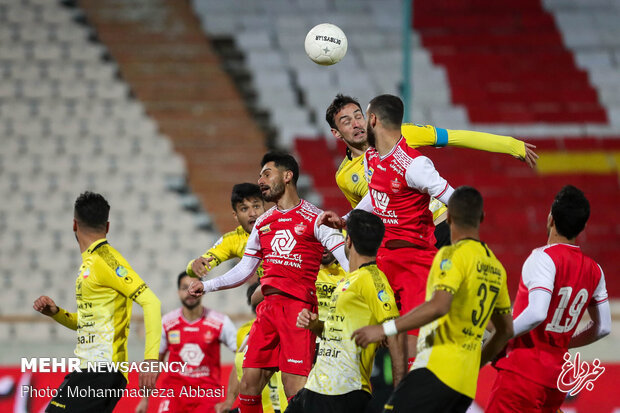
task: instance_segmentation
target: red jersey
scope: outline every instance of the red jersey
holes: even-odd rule
[[[381,218],[386,229],[382,247],[394,240],[400,240],[409,242],[423,249],[435,249],[435,244],[433,216],[428,207],[431,195],[446,203],[453,190],[447,182],[438,174],[429,158],[425,157],[418,151],[408,146],[403,137],[386,156],[381,157],[375,148],[369,148],[365,155],[365,168],[372,205],[372,212]]]
[[[552,296],[546,319],[534,329],[508,342],[506,357],[497,361],[496,368],[510,370],[546,387],[556,388],[557,380],[564,362],[563,356],[568,350],[568,345],[588,305],[599,305],[608,299],[603,272],[600,266],[592,259],[584,255],[578,246],[565,244],[553,244],[533,250],[523,266],[522,275],[512,315],[516,318],[528,305],[528,296],[530,291],[537,289],[548,292]]]
[[[235,353],[236,347],[236,330],[229,317],[216,311],[205,308],[202,316],[191,322],[187,321],[182,314],[183,309],[179,308],[168,313],[162,317],[163,328],[160,349],[160,354],[169,352],[168,362],[183,362],[187,364],[184,372],[175,373],[169,372],[165,378],[184,382],[185,384],[217,387],[221,386],[220,375],[220,344],[223,343]]]
[[[323,251],[326,246],[331,252],[344,245],[344,239],[341,232],[323,225],[317,226],[317,219],[323,211],[306,201],[301,199],[300,204],[293,208],[282,212],[275,206],[258,218],[250,235],[246,246],[245,255],[263,259],[264,274],[260,281],[262,286],[271,286],[303,301],[317,305],[315,283]]]

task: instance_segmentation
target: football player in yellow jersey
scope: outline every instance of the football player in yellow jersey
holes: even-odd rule
[[[352,272],[340,281],[333,293],[328,314],[324,322],[317,315],[305,309],[298,314],[297,327],[312,329],[321,339],[315,365],[311,371],[306,384],[290,401],[286,413],[343,412],[364,412],[371,397],[370,377],[375,353],[376,345],[370,345],[363,349],[355,344],[351,338],[352,332],[362,326],[370,324],[379,324],[397,317],[398,311],[392,290],[385,276],[376,266],[375,257],[385,231],[384,225],[379,217],[361,210],[353,210],[347,222],[346,252]],[[390,336],[386,341],[392,358],[394,384],[398,383],[404,375],[406,362],[403,337]]]
[[[77,332],[77,345],[74,353],[80,360],[80,369],[68,374],[48,406],[45,412],[112,412],[127,383],[127,376],[119,371],[87,371],[90,362],[128,363],[127,340],[133,300],[143,307],[146,336],[144,362],[157,362],[161,335],[161,306],[159,300],[118,251],[108,244],[106,237],[109,227],[108,219],[110,206],[103,196],[90,192],[84,192],[75,201],[73,228],[83,259],[75,285],[77,312],[71,313],[57,306],[50,297],[41,296],[34,303],[33,308],[63,325]],[[155,387],[157,372],[140,372],[139,386],[151,389]],[[107,393],[111,397],[79,397],[80,393],[86,391],[89,396],[92,388],[96,395],[97,389],[114,389],[118,391]]]
[[[326,111],[326,120],[330,126],[334,137],[343,141],[347,147],[347,154],[340,165],[336,174],[336,180],[337,184],[353,208],[358,204],[368,191],[368,186],[364,172],[364,154],[368,147],[365,118],[361,106],[357,100],[349,96],[338,94]],[[535,146],[511,137],[471,131],[448,130],[427,125],[403,124],[401,128],[401,132],[410,147],[429,146],[441,147],[446,146],[461,147],[508,154],[525,161],[529,166],[534,167],[538,156],[533,150]],[[446,223],[442,224],[445,220],[446,206],[439,201],[432,199],[429,208],[432,212],[436,227],[435,234],[438,248],[449,243],[449,231]]]
[[[339,282],[346,277],[347,273],[342,268],[336,260],[332,253],[327,249],[324,249],[320,267],[315,284],[316,288],[316,294],[318,302],[318,313],[319,319],[325,321],[331,301],[332,294]]]
[[[250,330],[256,318],[254,318],[241,326],[237,332],[237,350],[234,361],[234,371],[231,371],[228,384],[228,390],[226,400],[215,406],[216,413],[226,413],[236,411],[231,409],[239,393],[239,385],[243,372],[243,361],[247,347],[247,342]],[[262,393],[262,407],[263,413],[279,413],[285,410],[288,404],[284,391],[281,379],[281,375],[279,371],[274,373]],[[257,304],[252,303],[252,297],[255,291],[260,287],[260,283],[256,282],[248,287],[246,295],[248,304],[251,306],[253,314],[256,314],[256,310]]]
[[[485,243],[480,241],[479,226],[483,218],[482,197],[476,189],[463,186],[456,189],[449,201],[447,222],[450,226],[452,245],[440,249],[434,259],[427,282],[426,301],[401,317],[384,323],[380,326],[373,325],[359,329],[353,333],[356,343],[362,346],[377,342],[401,332],[420,328],[417,357],[410,372],[396,389],[386,404],[384,412],[465,412],[475,396],[479,368],[496,355],[505,345],[513,333],[510,303],[506,282],[506,271]],[[495,332],[481,350],[483,334],[489,319],[494,323]]]
[[[234,217],[240,225],[235,230],[225,234],[204,254],[200,257],[189,262],[186,269],[188,275],[195,277],[203,277],[213,268],[223,262],[233,258],[242,258],[244,253],[246,244],[255,222],[257,218],[265,212],[265,206],[260,189],[257,184],[245,183],[234,185],[232,192],[231,203]],[[262,265],[257,268],[256,274],[260,279],[263,270]],[[249,279],[249,283],[256,281],[256,279]]]

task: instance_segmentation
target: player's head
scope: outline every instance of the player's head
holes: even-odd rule
[[[590,215],[590,206],[589,202],[581,190],[571,185],[566,185],[557,194],[553,202],[547,226],[549,232],[553,226],[558,234],[570,240],[575,239],[584,229]]]
[[[483,198],[478,190],[469,186],[459,186],[451,196],[448,202],[448,216],[447,220],[448,224],[458,226],[456,227],[467,229],[478,229],[484,217],[483,206]]]
[[[384,94],[376,97],[371,100],[368,106],[367,113],[367,122],[366,126],[367,140],[370,146],[375,147],[376,143],[376,139],[375,128],[379,126],[388,130],[400,130],[404,114],[404,105],[401,99],[395,95]]]
[[[109,216],[110,206],[106,200],[102,195],[87,191],[78,196],[74,205],[74,232],[80,231],[84,232],[104,234],[108,232],[109,224],[108,220]]]
[[[360,104],[354,97],[338,94],[326,111],[326,121],[330,126],[333,136],[344,141],[349,146],[361,150],[365,150],[367,146],[364,114]]]
[[[261,162],[261,170],[258,184],[261,190],[264,199],[269,202],[276,202],[284,193],[287,186],[291,186],[295,189],[299,175],[299,167],[297,162],[293,156],[287,153],[276,151],[266,153]]]
[[[360,255],[370,257],[375,257],[383,238],[385,231],[385,227],[381,219],[377,216],[371,213],[358,209],[354,209],[348,216],[346,229],[347,233],[345,241],[345,251],[349,257],[352,248]]]
[[[249,183],[234,184],[231,197],[231,204],[233,211],[233,215],[246,232],[250,233],[252,230],[256,219],[265,212],[264,200],[263,200],[260,188],[258,185]]]
[[[253,313],[256,314],[256,310],[258,303],[254,304],[252,304],[252,296],[256,290],[256,289],[260,287],[260,282],[258,281],[248,286],[246,293],[247,303],[251,308]]]
[[[184,271],[178,275],[177,281],[178,289],[178,294],[182,304],[186,309],[192,310],[202,303],[201,302],[202,297],[196,297],[189,294],[188,290],[191,283],[198,278],[191,277]]]

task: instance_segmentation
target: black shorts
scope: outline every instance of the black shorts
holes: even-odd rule
[[[386,413],[409,412],[436,413],[465,413],[472,401],[472,399],[454,390],[443,383],[429,370],[425,368],[411,370],[399,384],[388,400],[382,412]]]
[[[371,396],[368,392],[361,390],[354,391],[341,395],[323,395],[303,388],[290,400],[285,413],[355,413],[364,412]]]
[[[444,220],[435,227],[434,235],[436,239],[435,247],[438,249],[444,246],[451,245],[451,237],[450,228],[446,220]]]
[[[97,412],[105,413],[112,412],[122,395],[122,390],[126,388],[127,381],[121,372],[105,372],[101,373],[91,372],[72,372],[65,376],[64,380],[58,388],[58,394],[50,402],[45,411],[47,413],[67,412],[76,413],[86,413]],[[99,397],[97,389],[101,389],[107,397]]]

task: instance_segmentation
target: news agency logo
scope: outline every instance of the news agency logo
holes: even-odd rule
[[[557,381],[557,388],[562,392],[566,393],[571,396],[575,396],[584,389],[592,391],[594,387],[594,383],[603,373],[605,369],[601,364],[599,359],[594,359],[591,366],[587,361],[581,361],[580,353],[576,351],[574,362],[571,359],[571,355],[568,351],[564,356],[565,363],[563,364],[562,369]]]
[[[78,372],[119,372],[124,373],[137,372],[141,373],[150,372],[167,372],[180,373],[185,372],[188,362],[170,362],[150,361],[136,362],[122,361],[118,362],[106,361],[93,361],[83,362],[77,357],[66,358],[38,357],[40,358],[21,358],[21,372],[63,373]]]

